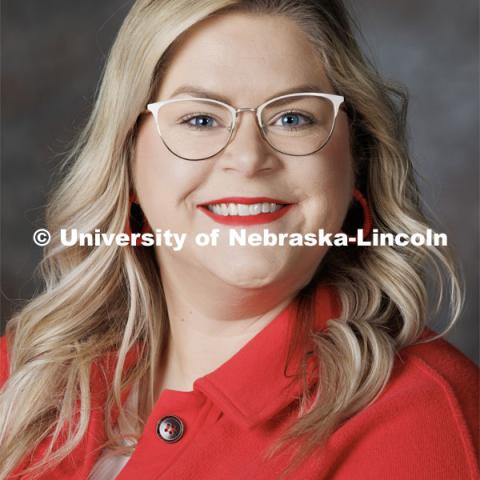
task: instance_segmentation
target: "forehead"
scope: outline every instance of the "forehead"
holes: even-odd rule
[[[276,94],[303,85],[318,86],[318,92],[334,93],[320,60],[319,55],[305,34],[294,21],[286,17],[235,13],[210,18],[196,25],[181,36],[162,78],[157,99],[169,98],[185,85],[196,86],[202,89],[217,93],[218,97],[227,100],[236,105],[255,105]]]

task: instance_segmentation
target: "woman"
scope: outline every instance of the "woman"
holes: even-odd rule
[[[196,2],[137,0],[124,22],[110,55],[91,119],[65,166],[69,168],[48,204],[47,225],[53,236],[42,265],[46,289],[11,320],[2,341],[0,478],[57,479],[225,479],[478,478],[475,452],[477,369],[468,359],[426,327],[430,314],[426,286],[426,268],[435,267],[441,292],[443,273],[450,279],[451,327],[459,316],[463,297],[449,249],[411,246],[358,247],[300,246],[231,246],[226,237],[231,230],[274,233],[359,232],[425,232],[429,224],[422,213],[404,135],[406,96],[382,80],[361,54],[351,32],[348,16],[340,0],[319,2],[209,0]],[[160,230],[187,234],[183,245],[65,247],[59,229],[140,234]],[[215,229],[221,234],[216,245],[200,246],[194,238]]]

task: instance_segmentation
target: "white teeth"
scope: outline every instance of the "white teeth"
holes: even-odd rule
[[[262,212],[265,213],[269,212],[270,206],[270,204],[268,203],[262,203],[261,206]]]
[[[261,213],[261,204],[254,204],[249,206],[249,214],[252,215],[256,215],[260,213]]]
[[[238,204],[237,208],[239,217],[240,216],[248,216],[249,214],[249,206],[247,205],[242,204]]]
[[[242,216],[257,215],[261,213],[272,213],[279,210],[283,205],[272,203],[241,204],[228,203],[227,204],[223,203],[221,204],[207,205],[207,208],[214,213],[218,215],[225,216]]]

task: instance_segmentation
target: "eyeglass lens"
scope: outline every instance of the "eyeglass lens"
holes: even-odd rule
[[[193,160],[202,159],[213,156],[224,148],[230,140],[234,121],[232,113],[226,106],[203,99],[183,99],[179,101],[164,104],[158,111],[158,126],[164,142],[173,153],[183,158]],[[268,143],[279,152],[292,155],[308,155],[318,150],[327,142],[333,128],[335,112],[334,105],[328,98],[306,95],[276,100],[268,104],[261,112],[261,117],[263,134]]]

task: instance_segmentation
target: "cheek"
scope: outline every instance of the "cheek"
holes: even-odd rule
[[[152,119],[145,122],[140,129],[137,140],[133,168],[134,182],[140,204],[152,227],[157,228],[174,228],[178,223],[182,215],[191,211],[194,206],[189,196],[203,179],[205,167],[201,165],[181,159],[169,152],[159,136]]]
[[[322,172],[331,184],[336,186],[340,191],[353,189],[354,180],[353,175],[353,160],[351,156],[350,145],[349,127],[345,115],[341,115],[337,120],[334,131],[330,140],[324,148],[320,151],[322,158],[319,163],[325,167]]]
[[[307,205],[310,209],[310,217],[319,224],[319,226],[333,232],[339,231],[344,219],[353,194],[354,183],[353,160],[351,156],[349,138],[348,124],[343,117],[337,123],[329,143],[319,152],[310,159],[303,172],[304,180],[310,201]]]

